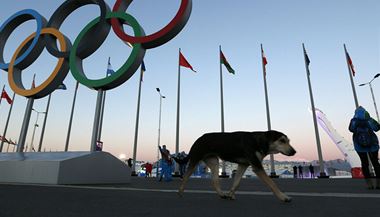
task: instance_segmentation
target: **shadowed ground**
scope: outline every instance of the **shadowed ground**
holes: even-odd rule
[[[98,217],[152,216],[157,217],[200,217],[205,216],[209,217],[222,216],[240,217],[251,216],[262,217],[309,216],[357,216],[370,217],[380,215],[380,190],[366,190],[363,180],[351,179],[319,179],[309,180],[279,179],[275,180],[281,190],[293,198],[292,203],[283,203],[276,199],[268,189],[258,179],[243,179],[236,195],[236,201],[225,200],[218,198],[211,185],[211,179],[190,179],[183,197],[179,198],[176,192],[180,182],[179,178],[169,182],[158,182],[152,178],[146,178],[133,177],[131,184],[119,185],[64,186],[12,185],[0,184],[0,217],[80,217],[85,216]],[[221,184],[223,190],[227,190],[232,183],[232,179],[222,179]]]

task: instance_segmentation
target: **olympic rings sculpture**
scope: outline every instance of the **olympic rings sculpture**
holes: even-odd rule
[[[157,47],[166,43],[176,36],[183,28],[186,24],[190,16],[192,7],[192,0],[181,0],[180,8],[173,19],[163,28],[157,32],[150,35],[145,35],[144,31],[135,18],[125,12],[133,0],[117,0],[111,12],[109,7],[103,0],[67,0],[55,10],[49,21],[36,11],[31,9],[22,10],[14,14],[4,22],[0,28],[0,69],[8,71],[8,81],[12,90],[19,95],[27,97],[32,97],[36,99],[44,97],[53,92],[63,81],[70,69],[74,78],[80,83],[92,89],[99,90],[107,90],[115,88],[129,79],[136,71],[141,64],[145,54],[145,50]],[[117,36],[125,42],[131,43],[133,47],[130,55],[123,65],[112,75],[104,78],[92,80],[87,77],[83,70],[82,61],[94,53],[100,47],[107,37],[111,29],[111,26]],[[54,70],[48,78],[37,87],[29,89],[25,89],[21,79],[22,71],[32,64],[40,55],[45,47],[50,54],[59,60]],[[59,30],[65,19],[73,12],[81,7],[90,4],[94,4],[100,7],[100,16],[96,18],[86,25],[76,38],[73,43],[62,33]],[[9,63],[5,63],[4,58],[4,48],[7,41],[14,30],[20,25],[28,20],[35,20],[37,24],[36,31],[24,40],[15,51]],[[131,26],[133,30],[134,36],[127,35],[122,28],[124,24]],[[58,41],[60,49],[56,46]]]

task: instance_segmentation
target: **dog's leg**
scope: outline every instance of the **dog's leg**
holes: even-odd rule
[[[196,167],[198,163],[195,163],[190,160],[190,162],[186,172],[184,176],[183,177],[182,182],[181,184],[178,192],[179,196],[182,196],[184,191],[185,184],[188,182],[189,178],[196,168]]]
[[[244,173],[248,167],[248,165],[246,165],[238,164],[238,167],[234,177],[233,185],[232,186],[229,193],[228,194],[229,199],[234,200],[235,200],[235,192],[239,185],[242,177]]]
[[[273,181],[265,172],[265,171],[261,169],[257,170],[253,169],[253,170],[260,179],[269,187],[278,199],[284,202],[289,202],[291,201],[291,197],[288,197],[287,195],[280,191],[276,184]]]
[[[227,199],[227,197],[222,191],[220,187],[219,180],[219,161],[217,157],[211,157],[207,159],[206,158],[205,162],[210,169],[211,169],[212,179],[212,183],[216,191],[221,198],[226,199]]]

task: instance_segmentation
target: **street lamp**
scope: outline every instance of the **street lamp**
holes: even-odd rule
[[[40,112],[38,111],[33,108],[32,107],[32,111],[36,112],[37,114],[36,120],[34,125],[34,129],[33,131],[31,143],[30,148],[30,152],[35,151],[35,150],[33,146],[34,139],[36,128],[37,127],[39,127],[39,125],[37,124],[39,116],[39,114],[43,114],[47,112]]]
[[[158,177],[159,163],[159,162],[160,156],[159,158],[160,152],[158,147],[160,146],[160,140],[161,124],[161,117],[162,99],[166,98],[166,97],[162,95],[159,88],[156,88],[156,90],[159,94],[160,98],[159,115],[159,119],[158,134],[158,146],[157,159],[156,176],[157,177]]]
[[[368,84],[370,88],[371,93],[374,105],[377,118],[377,121],[380,122],[380,120],[378,112],[376,103],[372,87],[372,84],[371,84],[373,80],[380,76],[380,73],[376,74],[372,79],[372,80],[366,83],[363,83],[358,86],[364,86]]]

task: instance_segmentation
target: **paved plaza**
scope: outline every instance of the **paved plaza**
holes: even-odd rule
[[[379,216],[380,200],[380,190],[369,190],[365,188],[363,180],[355,179],[296,179],[275,179],[281,189],[294,199],[289,203],[283,203],[276,199],[266,186],[257,179],[243,179],[235,201],[225,200],[218,198],[211,185],[211,179],[190,179],[183,198],[177,196],[177,189],[180,183],[180,179],[175,179],[171,182],[158,182],[153,178],[133,177],[130,184],[108,185],[55,186],[41,185],[10,185],[4,184],[0,185],[0,217],[7,217],[110,217],[143,216],[166,217],[199,217],[232,216],[237,217],[254,216],[258,217],[313,216],[337,216],[341,217],[348,216],[361,216],[366,217]],[[221,183],[223,190],[227,190],[231,184],[232,179],[222,179]]]

